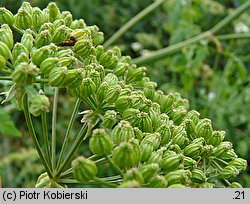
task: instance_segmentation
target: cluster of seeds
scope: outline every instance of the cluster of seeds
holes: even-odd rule
[[[194,110],[189,110],[189,104],[187,100],[182,98],[179,93],[171,93],[165,94],[160,90],[156,90],[157,84],[145,76],[146,68],[133,65],[130,57],[121,55],[120,49],[116,48],[105,50],[102,45],[104,38],[103,33],[95,26],[87,26],[83,20],[73,20],[69,11],[60,12],[55,3],[51,3],[43,10],[31,7],[29,3],[24,2],[15,16],[5,8],[0,8],[0,71],[6,75],[10,75],[14,83],[7,97],[15,97],[19,99],[27,91],[26,86],[32,86],[39,81],[46,83],[51,87],[65,88],[70,95],[79,99],[88,106],[89,110],[83,112],[82,122],[86,122],[88,126],[93,128],[98,126],[98,129],[94,129],[90,138],[89,147],[95,158],[104,158],[119,176],[117,186],[126,187],[242,187],[239,183],[233,181],[236,176],[248,166],[246,160],[238,158],[230,142],[224,140],[225,132],[213,129],[211,121],[207,119],[201,119],[199,113]],[[74,178],[83,183],[98,177],[98,165],[96,161],[80,156],[72,162]],[[47,96],[37,89],[37,94],[30,97],[30,113],[38,117],[43,112],[49,111],[50,103]],[[12,29],[23,33],[20,42],[14,43]],[[43,174],[38,183],[40,183],[42,178],[49,179]]]

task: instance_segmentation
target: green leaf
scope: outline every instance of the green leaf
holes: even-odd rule
[[[0,132],[3,136],[4,135],[15,137],[19,137],[21,136],[21,132],[16,128],[12,120],[11,121],[11,117],[1,108],[0,109]]]

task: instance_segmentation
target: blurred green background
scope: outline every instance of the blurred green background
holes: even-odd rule
[[[177,91],[190,101],[190,107],[200,112],[202,117],[212,118],[214,129],[226,130],[226,139],[232,141],[238,155],[248,160],[250,165],[250,60],[250,38],[236,39],[224,39],[216,36],[213,41],[204,40],[196,44],[187,46],[178,53],[147,65],[147,73],[150,78],[158,83],[158,87],[165,92]],[[182,41],[209,29],[230,13],[234,9],[246,1],[244,0],[167,0],[161,6],[134,26],[121,37],[114,45],[120,47],[123,53],[134,58]],[[0,107],[0,174],[5,175],[3,179],[3,186],[10,187],[33,187],[37,177],[43,170],[31,141],[27,134],[22,113],[18,111],[15,104],[8,104]],[[61,9],[70,11],[75,19],[83,18],[88,25],[97,25],[105,34],[105,39],[107,39],[135,15],[154,1],[150,0],[118,0],[65,0],[63,1],[55,1]],[[250,33],[250,11],[247,11],[219,32],[219,35],[237,33]],[[65,98],[60,106],[59,121],[60,132],[64,132],[70,116],[70,110],[66,114],[65,109],[71,109],[72,99],[65,96],[60,96]],[[0,6],[4,6],[15,13],[23,1],[15,0],[0,0]],[[246,187],[250,187],[250,167],[247,171],[239,176],[239,181]],[[45,0],[30,0],[31,6],[46,7],[49,1]],[[0,87],[2,92],[9,86],[8,82],[1,82]],[[87,149],[83,145],[80,153]],[[39,127],[39,122],[35,125]]]

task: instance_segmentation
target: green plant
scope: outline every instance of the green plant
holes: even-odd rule
[[[61,12],[55,3],[51,3],[44,9],[32,8],[29,3],[24,2],[15,16],[5,8],[1,8],[0,17],[1,29],[5,31],[5,35],[1,41],[2,45],[0,49],[2,67],[0,71],[3,75],[0,79],[12,81],[13,85],[6,94],[5,102],[16,99],[20,108],[24,111],[27,126],[39,156],[46,172],[38,178],[36,187],[61,187],[79,185],[99,185],[113,187],[232,187],[234,179],[247,165],[246,160],[239,158],[232,147],[232,143],[224,140],[225,133],[213,129],[211,120],[199,118],[200,114],[196,111],[189,109],[189,101],[180,97],[180,93],[171,93],[165,94],[161,91],[156,89],[157,84],[145,76],[146,68],[136,66],[128,56],[122,56],[119,48],[113,48],[106,51],[102,45],[104,39],[103,34],[96,26],[87,26],[82,19],[73,21],[71,14],[67,11]],[[57,144],[58,138],[57,115],[59,96],[66,91],[72,97],[76,99],[75,105],[62,144],[58,150]],[[73,125],[81,103],[89,108],[83,111],[82,126],[72,143],[69,143]],[[74,154],[83,142],[87,140],[90,136],[90,149],[93,154],[87,158],[82,156],[73,160]],[[250,6],[249,1],[212,29],[215,32]],[[49,93],[54,89],[52,110],[51,135],[49,131],[50,128],[47,121],[47,114],[50,110]],[[35,117],[41,118],[42,138],[39,137],[33,121]],[[21,41],[13,45],[13,29],[21,35]],[[97,172],[108,163],[112,172]],[[190,42],[196,41],[209,34],[205,33]]]

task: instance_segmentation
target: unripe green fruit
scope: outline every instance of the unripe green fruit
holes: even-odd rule
[[[188,143],[189,141],[187,137],[187,135],[185,131],[184,131],[182,132],[181,132],[175,136],[172,140],[172,144],[177,144],[181,149],[185,147]]]
[[[216,147],[217,146],[222,142],[225,136],[225,131],[213,131],[212,135],[209,139],[208,142],[208,144],[210,144]]]
[[[68,87],[73,88],[79,87],[81,83],[84,73],[82,69],[71,69],[73,70],[68,70],[65,76],[63,83],[64,84]]]
[[[199,121],[199,119],[200,113],[194,110],[192,110],[188,112],[186,117],[187,119],[191,119],[196,126],[197,124]]]
[[[43,30],[45,31],[41,31],[37,36],[35,41],[37,49],[38,48],[40,48],[46,45],[49,45],[51,42],[51,35],[49,31],[47,30]]]
[[[103,126],[106,128],[112,129],[112,128],[117,122],[117,113],[113,110],[109,110],[107,111],[106,111],[104,116],[103,119]]]
[[[14,42],[13,37],[13,35],[8,32],[7,33],[5,29],[0,29],[0,42],[6,43],[5,44],[9,47],[7,48],[12,49],[13,47]]]
[[[131,104],[131,99],[128,95],[124,95],[123,97],[121,94],[115,102],[115,107],[118,112],[122,112],[127,109],[130,108]]]
[[[15,62],[19,56],[23,53],[27,56],[29,55],[29,51],[28,50],[24,45],[25,44],[20,43],[16,43],[12,51],[12,57]]]
[[[47,96],[39,94],[38,94],[34,96],[33,95],[31,102],[30,108],[29,110],[32,115],[36,116],[36,117],[40,115],[44,112],[49,112],[50,102]]]
[[[175,97],[173,93],[169,93],[168,95],[164,95],[160,92],[157,93],[161,95],[155,96],[158,98],[156,99],[157,101],[161,106],[161,111],[167,113],[172,109],[172,105],[175,99]]]
[[[0,41],[0,55],[3,56],[7,61],[9,58],[11,53],[9,48],[8,47],[5,43]]]
[[[184,155],[196,160],[200,158],[199,157],[201,153],[202,149],[202,145],[200,144],[194,143],[192,143],[190,144],[184,148]]]
[[[65,26],[65,21],[62,19],[58,19],[53,22],[54,33],[55,31],[56,30],[61,26]]]
[[[142,140],[143,136],[142,131],[137,127],[132,128],[134,129],[135,138],[139,140],[140,142]]]
[[[93,47],[90,41],[85,39],[81,39],[83,40],[78,40],[75,44],[73,48],[73,51],[83,57],[86,57],[92,54],[93,52]]]
[[[140,113],[141,112],[137,109],[133,108],[128,108],[127,110],[123,111],[122,116],[123,119],[128,121],[132,123],[133,122],[137,119],[137,117]]]
[[[98,87],[99,87],[101,83],[101,79],[100,74],[98,71],[94,70],[92,70],[89,74],[89,76],[96,85]]]
[[[56,67],[52,69],[49,74],[49,80],[48,84],[53,87],[65,86],[64,85],[64,79],[66,75],[67,71],[67,68],[65,67]]]
[[[104,33],[102,32],[91,32],[92,40],[94,45],[96,46],[102,44],[104,41]]]
[[[133,145],[127,142],[122,142],[124,143],[119,144],[114,150],[112,159],[116,165],[122,169],[126,169],[130,168],[136,164],[137,160],[137,156],[134,150]]]
[[[14,63],[16,67],[17,64],[18,65],[23,62],[28,63],[29,63],[29,58],[28,54],[27,54],[24,52],[22,52],[17,58]]]
[[[113,69],[114,72],[113,73],[118,76],[123,76],[125,72],[128,68],[129,64],[127,63],[118,62],[117,66]]]
[[[89,78],[84,78],[81,83],[79,87],[78,86],[79,92],[79,97],[83,99],[84,99],[94,94],[96,90],[96,86],[94,82],[88,77]]]
[[[168,185],[179,184],[183,184],[183,185],[187,184],[188,181],[191,175],[190,171],[189,170],[185,170],[181,169],[179,170],[175,170],[177,171],[169,172],[170,173],[166,174],[166,178],[168,183]]]
[[[230,188],[243,188],[241,184],[237,182],[232,182],[230,186]]]
[[[49,20],[50,22],[54,22],[56,20],[60,18],[60,11],[56,4],[57,3],[52,2],[47,6],[49,13]]]
[[[25,30],[32,27],[32,17],[30,13],[25,9],[19,9],[17,14],[15,16],[15,23],[19,29]]]
[[[155,82],[147,82],[145,85],[143,90],[145,95],[148,99],[153,100],[155,96],[155,89],[157,85]]]
[[[7,61],[4,57],[0,55],[0,70],[4,68],[5,68],[6,64],[6,60]]]
[[[21,43],[25,46],[28,51],[29,54],[30,52],[33,47],[34,39],[32,35],[30,34],[26,34],[28,33],[25,34],[22,36]]]
[[[213,152],[214,147],[211,145],[205,145],[202,149],[201,155],[199,155],[203,158],[207,158],[214,153]]]
[[[110,69],[114,69],[118,63],[118,60],[116,56],[114,56],[111,50],[107,50],[109,51],[103,52],[103,54],[99,57],[97,57],[97,59],[101,65],[102,65],[106,68]]]
[[[24,62],[21,63],[15,67],[15,69],[11,76],[13,81],[17,83],[18,84],[27,85],[31,85],[33,82],[35,78],[38,74],[39,70],[36,66],[32,64],[28,64]]]
[[[229,162],[229,165],[231,165],[235,167],[240,171],[245,170],[247,167],[247,161],[245,159],[239,158],[234,159],[233,161]]]
[[[213,152],[213,156],[220,158],[224,156],[227,152],[227,151],[232,149],[232,143],[225,141],[223,142],[218,146],[215,148],[214,148]]]
[[[111,139],[104,129],[97,129],[95,130],[94,130],[91,138],[89,142],[89,147],[93,154],[100,156],[104,156],[110,153],[112,149],[112,141]]]
[[[171,132],[169,127],[167,126],[169,125],[164,125],[164,124],[160,126],[156,131],[160,133],[161,135],[161,145],[165,146],[163,145],[165,145],[170,141],[171,137]]]
[[[142,153],[141,155],[140,144],[139,146],[140,141],[136,139],[135,140],[134,138],[130,140],[129,143],[132,144],[135,155],[136,155],[135,160],[135,164],[137,164],[141,161],[141,157]]]
[[[160,149],[158,150],[154,152],[153,151],[147,162],[148,164],[152,163],[156,163],[160,166],[158,167],[161,167],[163,155],[163,150]]]
[[[55,53],[55,56],[61,59],[63,58],[70,57],[74,57],[74,52],[70,49],[65,49],[61,50]]]
[[[197,167],[197,162],[193,159],[189,157],[184,156],[183,162],[184,166],[184,169],[188,169],[191,170]],[[198,158],[200,158],[199,156]]]
[[[29,2],[23,2],[20,8],[20,9],[24,9],[27,10],[30,15],[32,15],[33,11],[33,9]]]
[[[211,123],[211,121],[207,119],[205,119],[201,120],[197,125],[196,128],[196,132],[198,137],[202,137],[206,140],[204,141],[208,141],[212,135],[213,131]]]
[[[134,180],[140,183],[140,184],[144,183],[144,179],[142,174],[139,170],[138,168],[133,168],[131,169],[130,169],[124,174],[123,181],[130,181]]]
[[[8,36],[9,34],[13,39],[13,33],[9,25],[7,24],[2,24],[1,26],[1,30],[5,31],[7,34],[8,32]]]
[[[163,91],[159,90],[158,89],[155,93],[154,100],[153,101],[159,104],[160,104],[161,108],[162,106],[162,104],[164,95]],[[162,109],[161,110],[162,112]]]
[[[185,128],[185,130],[189,139],[194,140],[197,136],[195,129],[195,125],[193,121],[190,119],[186,119],[183,121]]]
[[[154,148],[151,142],[143,142],[140,144],[141,156],[142,154],[141,159],[141,161],[147,161],[151,155],[154,149]]]
[[[123,142],[127,142],[131,139],[135,137],[134,135],[134,131],[132,126],[131,125],[128,121],[123,120],[118,124],[116,125],[112,131],[111,136],[115,144],[119,144]]]
[[[39,9],[41,8],[35,7],[33,8],[32,19],[33,27],[38,30],[45,21],[44,20],[43,12]]]
[[[82,19],[78,19],[80,20],[75,20],[72,22],[70,27],[73,29],[82,29],[86,27],[85,21]]]
[[[58,66],[65,66],[69,68],[74,67],[76,65],[77,59],[75,57],[71,56],[69,57],[64,57],[60,58],[60,60],[58,62]]]
[[[1,7],[0,10],[0,24],[7,24],[12,25],[14,22],[14,17],[12,13],[10,11],[3,7]]]
[[[141,116],[140,120],[139,127],[143,132],[153,132],[152,122],[150,116],[149,117],[148,113],[144,112],[141,112]]]
[[[48,58],[54,55],[54,54],[57,50],[57,47],[53,44],[49,44],[51,45],[44,46],[34,51],[34,53],[31,53],[32,60],[35,65],[40,66],[43,61]]]
[[[171,111],[170,115],[175,124],[179,125],[183,120],[185,117],[187,113],[187,111],[185,107],[184,106],[180,106],[177,108],[172,110],[172,113]]]
[[[149,180],[149,187],[152,188],[166,188],[168,183],[167,182],[166,178],[163,176],[157,175],[153,177]]]
[[[145,133],[145,136],[142,142],[148,142],[152,144],[154,149],[155,150],[159,148],[161,140],[161,136],[160,134],[156,132],[157,133]]]
[[[95,178],[98,172],[96,164],[92,161],[83,157],[84,156],[81,156],[72,161],[72,165],[74,178],[79,181],[83,182],[87,182]]]
[[[222,159],[227,162],[229,162],[239,157],[238,156],[234,151],[235,150],[231,149],[229,150],[224,154],[221,156],[221,160]]]
[[[59,26],[61,27],[56,28],[52,37],[52,42],[55,42],[53,43],[58,44],[69,39],[69,28],[68,28],[64,25]]]
[[[174,155],[169,155],[163,158],[162,161],[162,169],[166,172],[170,172],[175,170],[178,169],[183,160],[183,157],[179,154],[172,154]]]
[[[108,73],[103,79],[103,81],[108,83],[108,84],[112,86],[113,85],[117,85],[119,81],[118,77],[114,74],[112,73]]]
[[[239,174],[239,170],[235,167],[231,165],[226,166],[222,171],[221,174],[222,178],[227,179],[231,179],[235,177]]]
[[[147,182],[158,173],[160,169],[158,164],[154,163],[150,164],[147,164],[140,167],[139,170],[141,173],[143,177],[145,182]]]
[[[49,22],[44,21],[47,22],[42,25],[41,26],[38,33],[42,33],[41,32],[46,30],[49,31],[50,34],[53,34],[54,30],[53,24]]]
[[[121,87],[118,85],[111,87],[107,90],[105,97],[104,95],[105,101],[109,104],[111,104],[115,102],[119,96],[119,95],[121,91]]]
[[[204,172],[202,170],[198,169],[193,169],[191,173],[192,173],[191,180],[192,182],[197,183],[204,183],[206,180],[206,176]]]
[[[152,123],[153,130],[157,130],[160,126],[157,125],[159,120],[160,114],[161,113],[157,111],[153,106],[154,105],[155,107],[155,104],[157,104],[159,107],[159,111],[160,109],[160,108],[159,104],[156,103],[153,103],[149,109],[149,110],[148,112],[151,119]]]
[[[107,82],[102,82],[104,83],[100,83],[102,84],[98,87],[96,95],[98,102],[101,103],[104,101],[104,97],[106,93],[110,86],[109,86]]]
[[[40,68],[41,73],[45,75],[48,75],[52,69],[56,67],[59,60],[57,57],[50,57],[46,59],[41,63]]]
[[[169,118],[167,114],[163,113],[164,114],[160,114],[160,116],[159,116],[157,121],[155,122],[156,124],[155,125],[156,127],[160,127],[162,125],[169,125]]]
[[[140,81],[145,77],[147,69],[146,67],[137,67],[139,68],[132,69],[131,73],[129,74],[128,75],[127,79],[125,80],[128,82],[136,82]],[[129,70],[128,68],[128,74],[129,72]],[[131,68],[130,66],[129,68]]]
[[[42,10],[44,21],[45,22],[47,22],[44,24],[48,23],[52,23],[50,22],[49,21],[49,10],[47,7]],[[42,24],[41,28],[43,26]]]

